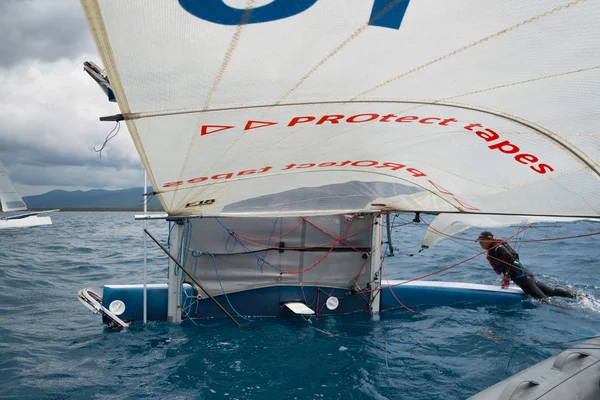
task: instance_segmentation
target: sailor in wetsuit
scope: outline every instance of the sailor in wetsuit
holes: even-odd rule
[[[530,271],[526,270],[520,263],[518,253],[507,243],[499,239],[494,239],[493,235],[490,231],[485,231],[480,233],[477,240],[482,248],[487,250],[487,259],[498,275],[503,274],[502,288],[507,288],[510,284],[511,280],[521,288],[525,294],[537,299],[542,299],[551,296],[555,296],[575,298],[576,294],[565,289],[557,287],[553,288],[542,283],[537,280]]]

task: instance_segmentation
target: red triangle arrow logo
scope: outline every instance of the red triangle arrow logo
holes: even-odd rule
[[[234,128],[234,126],[229,126],[209,125],[202,125],[200,135],[202,136],[214,133],[232,128]]]
[[[430,180],[427,181],[433,186],[440,192],[446,194],[453,195],[453,193],[452,193],[446,189],[442,187],[434,182]]]
[[[462,201],[455,197],[454,198],[454,199],[460,206],[469,210],[480,211],[478,208]]]
[[[249,120],[245,126],[244,130],[246,131],[249,130],[253,129],[260,128],[277,124],[276,122],[263,121],[259,121]]]

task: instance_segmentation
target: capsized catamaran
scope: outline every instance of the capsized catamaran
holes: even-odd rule
[[[595,218],[600,217],[600,116],[598,112],[600,79],[599,2],[580,0],[570,1],[520,2],[463,0],[440,2],[400,0],[157,1],[150,7],[142,1],[81,0],[106,72],[90,62],[84,66],[122,113],[100,119],[125,122],[170,226],[168,284],[105,285],[102,294],[83,288],[79,298],[109,324],[125,326],[130,320],[172,320],[228,315],[235,321],[250,316],[327,315],[468,302],[514,302],[523,299],[521,290],[454,282],[388,281],[381,274],[382,212],[411,212],[546,217]]]
[[[0,217],[0,229],[28,227],[53,224],[49,216],[39,216],[40,213],[46,213],[58,210],[53,210],[34,212],[30,212],[19,214],[13,212],[28,211],[27,206],[15,188],[10,179],[7,170],[0,161],[0,203],[2,214]]]

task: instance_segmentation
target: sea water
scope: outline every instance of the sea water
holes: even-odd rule
[[[134,220],[134,213],[101,213],[63,212],[52,214],[53,226],[0,231],[0,399],[339,399],[463,399],[562,350],[568,342],[600,333],[600,308],[593,297],[581,300],[554,300],[552,305],[529,300],[509,306],[464,306],[392,311],[377,316],[355,315],[314,319],[258,319],[238,329],[226,319],[216,319],[205,324],[134,323],[130,329],[111,333],[102,326],[100,317],[89,312],[77,299],[76,290],[111,283],[143,283],[143,222]],[[524,265],[549,284],[561,284],[600,298],[600,249],[597,235],[569,239],[515,244]],[[395,255],[384,260],[388,279],[410,279],[447,267],[476,254],[480,249],[474,242],[446,240],[418,254],[425,224],[399,226],[413,217],[401,216],[395,220],[392,238]],[[483,256],[427,279],[493,284],[501,283]],[[587,221],[568,223],[535,225],[519,235],[519,239],[547,239],[588,234],[600,231],[600,224]],[[150,283],[166,282],[166,255],[148,240],[148,274]],[[164,241],[169,232],[165,221],[149,221],[149,231]],[[494,229],[496,236],[511,236],[519,227]],[[477,228],[458,235],[464,238],[476,238]]]

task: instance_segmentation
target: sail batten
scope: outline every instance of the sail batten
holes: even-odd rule
[[[81,0],[114,91],[124,119],[161,203],[170,215],[303,215],[307,213],[366,212],[380,209],[517,215],[600,216],[600,117],[596,111],[600,103],[600,26],[600,3],[582,0],[537,2],[454,0],[441,3],[433,1],[351,0],[338,1],[310,0],[296,2],[277,0],[249,8],[245,1],[235,7],[228,1],[154,1],[151,7],[141,0],[123,2]]]

